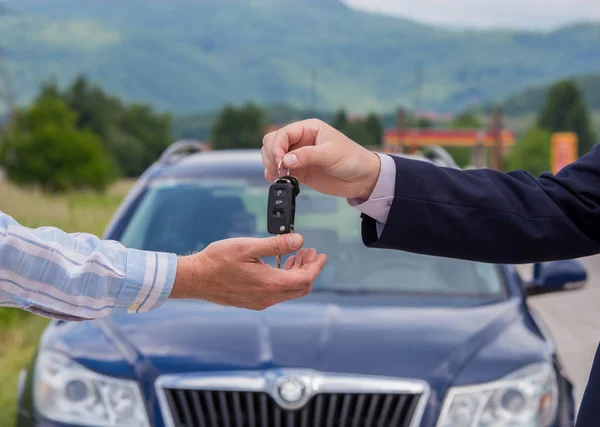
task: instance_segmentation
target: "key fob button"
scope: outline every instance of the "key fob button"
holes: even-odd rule
[[[282,188],[274,188],[273,191],[273,196],[278,199],[282,199],[282,198],[286,197],[286,189]]]

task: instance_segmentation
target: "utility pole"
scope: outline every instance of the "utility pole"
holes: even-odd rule
[[[415,78],[415,90],[414,111],[414,115],[417,122],[415,139],[412,143],[409,149],[411,153],[415,153],[419,144],[420,123],[418,116],[421,105],[421,93],[423,84],[424,76],[424,64],[422,60],[417,63]]]
[[[406,141],[404,139],[404,133],[406,129],[406,114],[404,108],[398,108],[397,111],[397,120],[396,120],[398,136],[398,143],[396,147],[391,146],[386,148],[393,152],[398,152],[403,153]]]
[[[491,165],[492,163],[492,168],[499,171],[503,171],[503,158],[502,135],[502,130],[503,112],[501,107],[496,107],[493,112],[492,121],[492,129],[493,143],[492,158]]]
[[[479,169],[485,167],[485,133],[482,129],[477,132],[477,140],[475,145],[472,150],[472,163],[475,168]]]

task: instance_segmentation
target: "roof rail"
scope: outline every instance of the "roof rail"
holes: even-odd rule
[[[162,164],[171,164],[185,156],[186,155],[177,155],[177,153],[184,150],[188,151],[187,155],[192,153],[197,152],[209,151],[207,145],[197,140],[187,139],[176,141],[165,150],[159,159],[158,162]]]
[[[460,168],[451,155],[443,148],[439,146],[427,146],[427,147],[423,155],[428,159],[439,166],[449,167],[451,168],[460,169]]]

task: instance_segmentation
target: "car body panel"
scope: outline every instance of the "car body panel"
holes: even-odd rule
[[[538,361],[543,340],[524,327],[520,303],[516,300],[476,307],[409,307],[398,303],[396,307],[374,305],[348,306],[332,303],[303,301],[284,303],[260,312],[247,311],[189,301],[168,302],[160,310],[135,316],[123,315],[90,323],[94,325],[61,324],[56,327],[58,331],[46,337],[43,343],[52,342],[52,347],[65,352],[82,364],[98,372],[131,378],[134,373],[121,367],[121,361],[143,356],[162,374],[208,370],[266,369],[273,367],[295,367],[335,372],[417,378],[447,382],[453,379],[461,367],[484,347],[501,336],[510,324],[512,340],[522,338],[527,344],[518,354],[519,360],[516,365]],[[494,351],[496,360],[510,361],[515,358],[514,348],[502,351],[502,339]],[[489,371],[478,380],[488,381],[512,370],[516,363],[507,363],[507,371],[501,372]],[[120,348],[121,357],[116,359],[114,350]],[[368,359],[371,363],[364,365],[355,361]],[[128,355],[128,346],[133,348],[133,357]]]

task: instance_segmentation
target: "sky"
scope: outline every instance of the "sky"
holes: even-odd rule
[[[478,28],[482,29],[501,28],[543,30],[549,30],[575,22],[582,21],[591,21],[600,22],[600,0],[342,0],[347,4],[355,8],[395,15],[431,24],[461,28]]]

